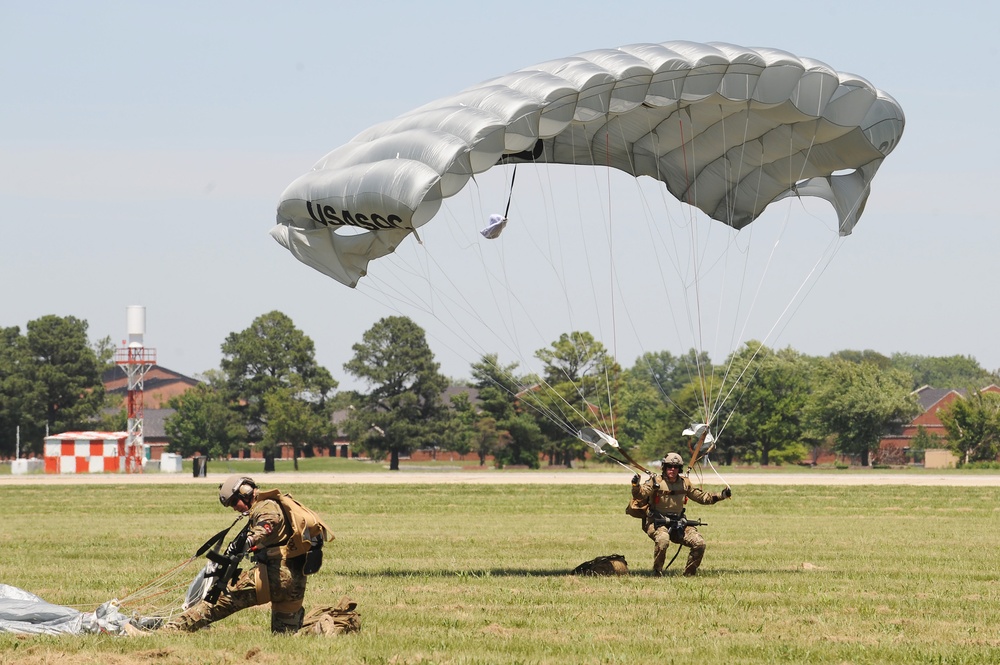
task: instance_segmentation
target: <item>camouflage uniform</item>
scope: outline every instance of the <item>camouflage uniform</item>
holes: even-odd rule
[[[661,575],[667,551],[671,542],[682,545],[690,549],[684,572],[686,576],[695,575],[702,561],[706,547],[705,541],[695,526],[687,526],[681,534],[679,529],[671,530],[664,526],[658,526],[654,523],[653,516],[683,516],[687,498],[701,504],[710,505],[723,500],[723,495],[706,492],[692,485],[688,478],[680,476],[676,482],[670,483],[665,478],[653,475],[641,485],[632,484],[632,498],[649,500],[647,516],[643,521],[643,529],[654,542],[654,553],[653,570],[656,575]],[[654,482],[659,488],[654,490]]]
[[[301,626],[304,612],[302,607],[306,585],[306,577],[303,573],[304,555],[284,560],[274,551],[272,556],[266,557],[266,562],[244,571],[214,604],[202,600],[166,624],[164,628],[193,632],[243,609],[271,602],[271,630],[276,633],[297,631]],[[272,498],[254,502],[249,513],[249,535],[256,550],[264,552],[287,541],[292,531],[278,502]],[[263,585],[265,573],[267,584]]]

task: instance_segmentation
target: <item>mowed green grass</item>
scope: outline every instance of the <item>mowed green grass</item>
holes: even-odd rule
[[[357,601],[364,629],[358,634],[331,638],[271,636],[267,610],[249,609],[197,634],[153,634],[147,637],[23,637],[0,633],[0,663],[383,663],[397,665],[423,663],[1000,663],[1000,488],[779,486],[736,486],[735,500],[708,507],[689,504],[689,515],[709,522],[700,529],[710,545],[699,577],[681,578],[685,550],[662,580],[649,575],[653,544],[623,512],[628,496],[627,477],[622,486],[530,485],[293,485],[282,488],[325,515],[338,536],[326,551],[324,569],[310,579],[305,606],[333,603],[344,593]],[[190,556],[203,541],[234,519],[205,485],[133,486],[38,486],[3,487],[4,511],[0,540],[0,581],[33,592],[49,601],[91,610],[104,600],[123,596]],[[623,553],[633,573],[627,577],[591,578],[570,575],[574,566],[597,555]],[[201,562],[186,569],[184,579],[195,573]]]

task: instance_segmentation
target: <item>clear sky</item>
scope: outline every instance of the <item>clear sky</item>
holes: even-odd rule
[[[281,191],[323,155],[372,125],[470,85],[542,61],[597,48],[680,39],[776,47],[862,76],[898,99],[908,120],[902,142],[881,167],[863,218],[774,344],[821,356],[842,349],[974,356],[986,369],[1000,369],[1000,312],[995,293],[1000,218],[997,203],[1000,137],[994,110],[1000,106],[997,29],[1000,12],[993,3],[961,1],[922,7],[911,2],[847,0],[833,3],[738,2],[366,2],[0,2],[0,326],[20,326],[47,313],[87,319],[91,339],[126,337],[126,306],[143,304],[147,310],[146,344],[157,349],[160,364],[191,376],[219,366],[223,339],[270,310],[281,310],[316,343],[317,358],[347,387],[342,366],[365,330],[383,316],[397,313],[299,263],[268,236]],[[468,359],[429,340],[447,375],[467,376]],[[691,344],[667,342],[661,346],[679,354]]]

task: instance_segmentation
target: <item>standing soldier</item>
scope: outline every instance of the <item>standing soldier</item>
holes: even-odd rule
[[[252,479],[245,476],[230,476],[219,487],[219,498],[222,505],[248,516],[245,551],[254,554],[257,565],[241,574],[238,579],[221,592],[214,602],[203,599],[164,625],[164,629],[195,631],[248,607],[271,603],[271,630],[275,633],[294,632],[301,627],[304,614],[303,602],[306,585],[306,575],[318,569],[322,542],[332,538],[330,531],[314,513],[278,490],[260,491]]]
[[[695,575],[704,555],[707,543],[694,525],[688,525],[684,515],[686,502],[689,498],[701,504],[709,505],[731,497],[731,490],[728,486],[719,493],[710,493],[694,486],[688,478],[680,475],[684,462],[679,454],[670,451],[661,462],[662,477],[652,474],[641,486],[638,473],[632,479],[632,497],[647,502],[647,512],[643,523],[646,533],[654,542],[653,574],[661,577],[666,554],[671,542],[691,548],[684,571],[685,576]],[[700,433],[699,450],[707,433],[707,427]]]

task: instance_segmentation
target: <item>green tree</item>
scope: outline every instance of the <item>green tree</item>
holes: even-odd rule
[[[776,352],[755,341],[750,341],[730,364],[742,372],[740,384],[735,387],[731,399],[740,417],[730,419],[729,437],[741,443],[744,453],[755,456],[763,467],[772,463],[797,462],[806,456],[808,450],[801,442],[803,431],[802,415],[809,391],[805,360],[797,351],[786,349]]]
[[[481,417],[480,412],[472,402],[467,392],[462,392],[451,398],[451,417],[445,419],[442,426],[441,437],[441,448],[464,456],[473,450],[477,426],[477,422]]]
[[[620,387],[616,392],[615,425],[613,435],[629,454],[637,459],[644,456],[650,459],[662,457],[664,444],[670,439],[662,428],[665,423],[674,421],[677,408],[669,400],[665,400],[658,387],[640,372],[626,371],[623,375]],[[609,458],[601,456],[597,459],[612,464]],[[676,394],[679,388],[675,388],[672,392]],[[683,431],[683,426],[675,432]]]
[[[109,339],[105,338],[91,346],[87,336],[88,323],[72,316],[47,315],[27,323],[25,335],[21,338],[19,328],[5,328],[2,332],[4,350],[0,352],[0,392],[4,404],[1,417],[6,421],[4,429],[20,425],[22,446],[25,451],[41,452],[41,443],[47,431],[52,434],[64,431],[93,429],[100,420],[100,413],[106,403],[101,374],[109,367],[114,352]],[[5,441],[12,442],[16,432],[8,430],[1,433]]]
[[[904,353],[894,353],[891,359],[893,367],[906,372],[912,376],[911,388],[916,389],[924,385],[945,389],[973,385],[978,389],[993,383],[1000,383],[1000,379],[996,372],[990,372],[983,368],[976,359],[971,356],[958,355],[943,357],[922,356]]]
[[[390,470],[399,470],[399,454],[440,443],[440,426],[449,415],[441,401],[441,395],[447,386],[447,378],[442,375],[427,342],[424,330],[407,317],[392,316],[381,319],[364,333],[362,341],[353,345],[354,357],[343,365],[346,372],[367,382],[370,390],[353,410],[343,427],[350,437],[374,457],[390,455]]]
[[[540,467],[540,455],[549,441],[542,431],[538,423],[538,419],[531,414],[520,412],[503,422],[500,441],[502,445],[497,453],[497,462],[499,466],[521,465],[536,469]],[[503,437],[503,433],[507,433],[510,437]]]
[[[479,458],[480,466],[484,466],[487,456],[493,454],[495,466],[501,469],[504,465],[504,450],[511,440],[509,432],[497,428],[496,421],[488,416],[475,421],[471,439],[472,447],[476,452]]]
[[[1000,450],[1000,393],[992,392],[984,392],[974,389],[969,389],[964,399],[956,399],[947,407],[938,412],[938,416],[947,433],[950,447],[958,455],[964,464],[983,461],[995,461]]]
[[[471,365],[471,372],[473,379],[472,385],[478,389],[480,407],[483,411],[490,414],[498,421],[504,421],[513,416],[516,411],[517,395],[522,391],[522,383],[515,374],[518,364],[503,365],[499,362],[497,354],[484,354],[479,361]]]
[[[841,350],[830,355],[830,357],[856,363],[870,363],[878,367],[879,369],[884,370],[894,366],[895,354],[892,359],[871,349],[867,349],[862,351],[852,350]],[[903,367],[896,367],[905,371],[907,370]]]
[[[165,421],[165,431],[170,438],[169,451],[187,457],[199,453],[216,458],[232,454],[246,443],[246,429],[237,410],[229,404],[224,383],[210,381],[198,384],[181,394],[170,399],[167,405],[176,411]]]
[[[867,362],[853,362],[831,357],[819,366],[821,377],[808,407],[813,421],[827,433],[836,435],[836,449],[839,453],[860,456],[862,466],[868,466],[870,451],[877,446],[883,436],[900,430],[901,426],[919,412],[919,408],[910,390],[910,376],[897,369],[881,369],[875,364]]]
[[[928,431],[923,425],[919,425],[915,434],[911,440],[910,445],[910,452],[914,462],[923,463],[925,456],[925,452],[930,449],[935,449],[947,447],[947,442],[939,435]]]
[[[530,468],[539,468],[539,455],[546,445],[546,440],[535,417],[535,411],[519,399],[518,395],[522,393],[524,381],[516,376],[517,363],[505,365],[500,363],[496,354],[485,354],[479,362],[472,364],[473,385],[479,390],[479,406],[483,413],[493,419],[493,425],[498,432],[497,443],[502,444],[494,454],[498,466],[524,465]]]
[[[228,335],[221,348],[223,355],[221,366],[227,377],[228,402],[238,405],[251,441],[269,441],[265,448],[276,443],[277,438],[268,435],[267,395],[278,390],[286,390],[285,396],[310,404],[309,408],[321,414],[327,411],[326,403],[337,383],[328,370],[317,363],[313,341],[295,326],[290,318],[278,311],[273,311],[256,318],[246,330]],[[273,404],[285,404],[279,396]]]
[[[681,433],[692,423],[705,421],[704,407],[706,394],[712,394],[712,377],[710,372],[708,378],[703,380],[697,376],[673,391],[670,397],[671,408],[663,410],[661,419],[652,423],[643,436],[643,440],[639,449],[642,456],[650,460],[658,460],[669,452],[676,452],[685,457],[687,453],[687,444]]]
[[[278,387],[264,395],[265,407],[268,419],[266,432],[262,443],[265,450],[274,450],[282,443],[290,443],[294,446],[293,462],[294,468],[298,471],[298,459],[303,449],[310,444],[328,444],[332,442],[333,427],[329,411],[320,403],[310,401],[301,397],[304,392],[300,387],[295,385],[287,387]]]
[[[0,328],[0,455],[12,457],[17,447],[18,428],[21,427],[21,441],[27,441],[26,436],[37,433],[39,422],[33,429],[26,415],[31,413],[31,397],[35,386],[29,380],[29,360],[25,340],[21,335],[20,327]]]
[[[586,446],[576,438],[577,425],[582,422],[612,423],[614,416],[611,406],[617,402],[613,394],[619,385],[620,369],[602,345],[589,332],[574,332],[563,334],[548,347],[536,351],[535,356],[544,363],[542,384],[536,390],[522,391],[522,400],[536,410],[542,417],[539,421],[541,429],[550,439],[549,452],[550,464],[561,463],[571,467],[573,460],[582,458],[587,450]]]
[[[649,382],[653,386],[665,401],[669,402],[669,396],[682,387],[689,384],[698,378],[713,372],[708,352],[698,352],[692,348],[685,355],[675,356],[670,351],[648,352],[639,357],[632,368],[628,369],[627,374]]]

